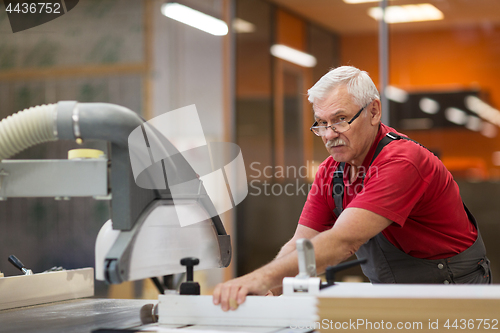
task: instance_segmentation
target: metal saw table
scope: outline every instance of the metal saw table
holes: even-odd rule
[[[15,332],[22,333],[26,332],[47,333],[88,333],[99,329],[103,332],[167,332],[181,328],[190,333],[197,331],[212,332],[228,332],[232,331],[257,333],[284,332],[301,332],[305,330],[295,330],[273,327],[245,327],[227,326],[223,327],[213,326],[200,326],[160,325],[156,324],[142,325],[139,314],[142,306],[149,303],[157,302],[157,300],[100,299],[95,298],[86,298],[12,309],[0,310],[0,332]]]
[[[103,328],[122,329],[131,329],[139,327],[142,324],[138,313],[143,305],[152,302],[150,300],[101,299],[87,298],[89,299],[78,299],[26,307],[3,310],[0,311],[0,332],[26,332],[49,333],[58,332],[71,333],[90,332],[94,330]]]

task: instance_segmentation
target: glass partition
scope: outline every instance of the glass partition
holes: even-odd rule
[[[327,155],[324,146],[316,141],[309,129],[313,121],[312,111],[305,93],[312,83],[330,68],[338,65],[338,38],[335,34],[315,25],[296,14],[264,0],[236,0],[236,26],[236,101],[237,143],[241,147],[247,171],[249,195],[237,208],[237,276],[251,271],[272,259],[286,241],[292,237],[308,192],[308,188],[314,177],[314,169]],[[316,65],[312,67],[302,66],[272,55],[270,49],[276,45],[291,47],[314,57]]]

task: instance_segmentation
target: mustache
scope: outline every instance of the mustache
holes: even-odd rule
[[[337,146],[346,145],[345,141],[340,138],[337,138],[333,140],[330,140],[325,144],[326,148],[336,147]]]

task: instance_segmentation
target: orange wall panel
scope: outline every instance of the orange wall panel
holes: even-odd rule
[[[341,65],[348,65],[356,67],[367,72],[368,72],[374,83],[378,85],[379,80],[378,59],[378,38],[377,34],[361,34],[363,35],[341,36],[340,41],[340,61]]]
[[[487,27],[462,27],[450,30],[406,32],[391,32],[390,37],[389,66],[389,84],[411,91],[444,91],[456,88],[462,89],[479,88],[489,96],[487,103],[500,110],[500,26],[489,26]],[[458,157],[472,161],[484,160],[489,176],[500,179],[500,168],[492,164],[492,153],[500,148],[500,136],[491,139],[464,129],[462,130],[439,130],[406,132],[414,139],[429,147],[440,150],[443,159],[451,161]],[[341,36],[341,65],[353,65],[369,73],[377,86],[379,82],[378,59],[378,35],[373,33]]]
[[[269,43],[258,41],[247,41],[237,45],[236,60],[237,69],[236,82],[236,93],[238,97],[255,98],[269,98],[272,92],[271,82],[270,78],[271,74],[271,59]]]
[[[390,34],[390,45],[389,60],[390,64],[389,79],[390,84],[410,90],[417,90],[430,89],[441,90],[456,87],[479,87],[484,91],[488,92],[491,98],[490,102],[499,109],[500,105],[500,86],[498,82],[500,75],[500,27],[490,27],[486,29],[479,27],[472,27],[453,30],[414,32],[395,32]],[[341,35],[341,64],[354,66],[369,72],[377,86],[379,81],[378,64],[378,39],[377,34]]]
[[[306,51],[306,31],[305,22],[301,19],[278,8],[277,12],[276,31],[276,42],[279,44],[283,44],[298,50]]]

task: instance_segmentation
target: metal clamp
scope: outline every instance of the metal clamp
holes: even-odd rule
[[[300,239],[296,241],[296,246],[298,257],[299,273],[295,278],[287,277],[283,279],[283,294],[286,295],[298,295],[297,294],[312,295],[319,293],[321,283],[321,279],[316,276],[316,266],[314,248],[312,242],[308,239]]]

